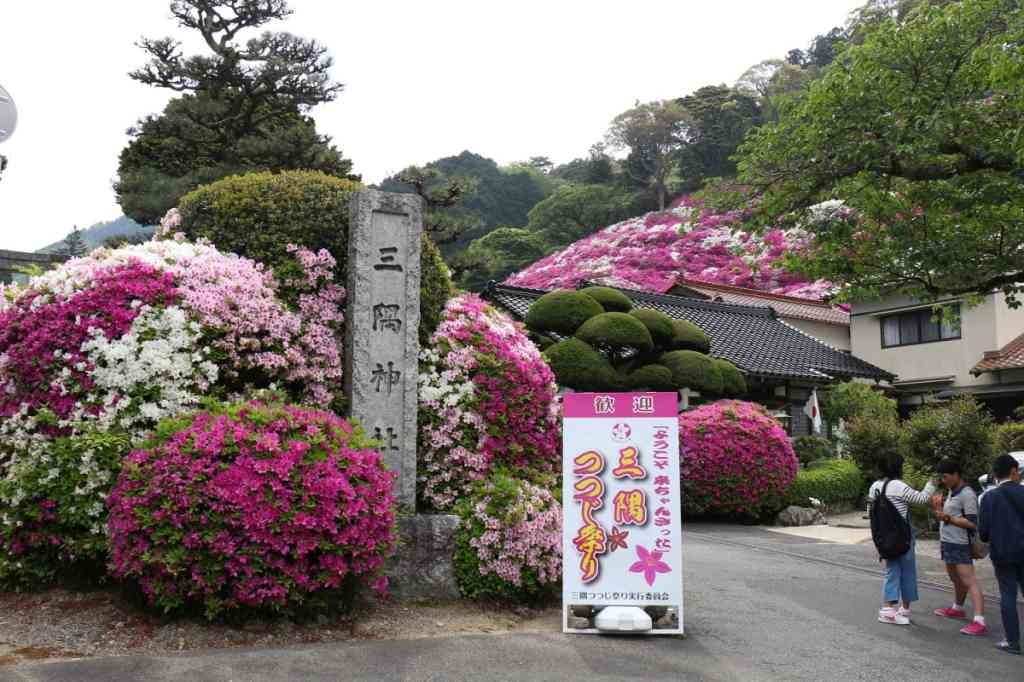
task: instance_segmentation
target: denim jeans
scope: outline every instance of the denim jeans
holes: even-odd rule
[[[1024,563],[1011,564],[993,563],[996,577],[999,585],[1001,614],[1003,625],[1007,641],[1012,645],[1020,647],[1020,637],[1019,620],[1016,601],[1018,585],[1024,590]]]
[[[919,599],[916,568],[915,546],[916,542],[912,536],[910,549],[903,555],[895,559],[887,559],[883,595],[883,601],[887,603],[903,601],[909,604]]]

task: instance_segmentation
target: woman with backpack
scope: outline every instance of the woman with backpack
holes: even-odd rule
[[[873,483],[868,493],[868,513],[871,520],[872,536],[880,555],[887,562],[883,592],[883,604],[877,619],[884,624],[910,625],[911,605],[918,597],[914,536],[909,517],[909,509],[912,504],[927,505],[936,489],[936,483],[930,480],[921,492],[901,480],[903,468],[903,457],[895,453],[884,456],[880,466],[883,478]]]

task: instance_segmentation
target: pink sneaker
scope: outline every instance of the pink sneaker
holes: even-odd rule
[[[932,613],[937,616],[954,619],[966,619],[966,615],[965,611],[956,609],[951,607],[947,607],[943,608],[937,609]]]
[[[974,621],[969,624],[960,630],[960,634],[971,636],[984,636],[988,634],[987,626],[976,621]]]

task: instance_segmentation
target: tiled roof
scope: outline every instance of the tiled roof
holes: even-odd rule
[[[797,379],[824,383],[833,378],[861,377],[878,380],[894,380],[894,375],[815,339],[783,321],[769,307],[744,305],[620,289],[639,307],[657,309],[676,319],[685,319],[699,326],[711,339],[710,355],[728,360],[748,375]],[[530,306],[544,291],[492,283],[484,293],[485,297],[520,320],[524,318]]]
[[[712,299],[719,298],[727,302],[756,306],[771,306],[780,317],[817,321],[835,325],[850,326],[850,317],[848,312],[825,302],[772,293],[746,288],[727,285],[705,283],[697,280],[681,278],[676,283],[677,287]]]
[[[971,373],[977,375],[993,371],[1020,368],[1024,368],[1024,335],[1023,333],[998,350],[985,352],[982,359],[972,368]]]

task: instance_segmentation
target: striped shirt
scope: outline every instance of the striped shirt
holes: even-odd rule
[[[935,484],[930,480],[922,491],[918,491],[899,479],[893,479],[886,489],[886,496],[903,516],[909,520],[909,505],[914,504],[922,505],[928,503],[932,495],[936,490]],[[870,515],[873,502],[881,492],[886,479],[874,481],[869,491],[867,510]]]

